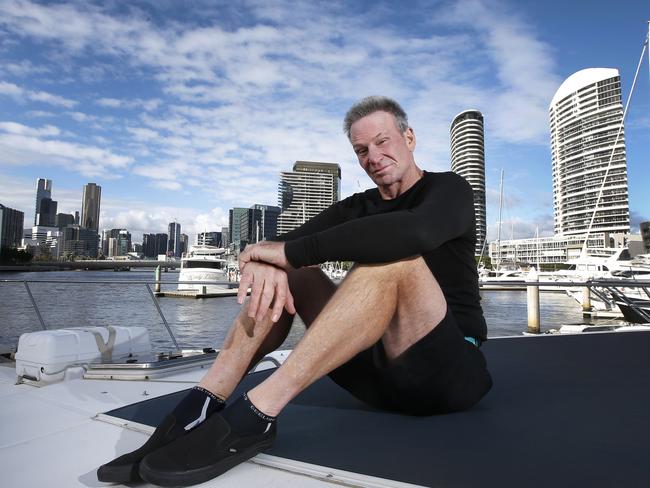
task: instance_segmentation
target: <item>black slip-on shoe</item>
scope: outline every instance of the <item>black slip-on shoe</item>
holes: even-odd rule
[[[215,413],[195,429],[165,446],[146,456],[140,464],[139,473],[145,481],[161,486],[184,486],[202,483],[222,474],[237,465],[253,457],[260,452],[271,447],[276,436],[276,423],[270,423],[266,432],[260,435],[240,436],[233,431],[230,425],[222,415]]]
[[[139,474],[139,463],[145,456],[176,439],[184,433],[184,429],[176,428],[176,420],[174,415],[169,414],[156,429],[146,443],[138,449],[120,456],[113,460],[101,466],[97,471],[97,477],[99,481],[104,482],[121,483],[142,481]]]

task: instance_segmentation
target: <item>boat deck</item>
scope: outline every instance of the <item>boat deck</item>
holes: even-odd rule
[[[279,420],[279,435],[272,450],[201,486],[389,486],[492,487],[604,486],[650,487],[650,417],[646,409],[650,403],[650,332],[608,332],[572,335],[490,339],[483,347],[496,385],[477,407],[467,412],[431,417],[408,417],[368,409],[326,378],[309,387],[286,408]],[[0,441],[0,456],[6,486],[104,486],[95,477],[96,466],[140,445],[153,427],[175,401],[173,393],[191,386],[203,374],[200,370],[161,381],[104,381],[74,380],[42,388],[12,385],[13,377],[0,369],[0,415],[4,420]],[[243,389],[252,386],[269,372],[247,376]],[[98,412],[110,412],[109,416],[94,417]]]

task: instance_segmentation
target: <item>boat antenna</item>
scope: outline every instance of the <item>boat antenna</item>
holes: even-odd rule
[[[602,182],[587,231],[581,253],[581,257],[586,257],[589,236],[592,228],[607,178],[613,159],[615,152],[623,127],[633,93],[644,56],[650,37],[650,20],[649,23],[649,32],[644,41],[641,55],[637,67],[630,92],[627,99],[622,117],[612,149],[608,164]],[[650,63],[650,53],[649,55],[649,65]]]

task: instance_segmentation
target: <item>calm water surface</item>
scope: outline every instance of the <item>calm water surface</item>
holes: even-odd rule
[[[48,329],[81,326],[115,325],[120,326],[144,326],[149,329],[153,348],[158,351],[171,349],[173,345],[145,285],[118,283],[114,281],[153,281],[153,270],[133,270],[129,272],[97,271],[77,271],[10,273],[0,273],[0,280],[65,280],[69,283],[30,283],[30,288]],[[235,297],[196,299],[163,297],[159,299],[160,306],[180,346],[186,348],[220,347],[225,338],[229,326],[240,309]],[[42,330],[38,319],[23,283],[0,283],[0,352],[15,348],[21,333]],[[527,328],[526,291],[487,291],[482,293],[484,313],[488,324],[488,335],[492,337],[519,335]],[[542,331],[563,324],[584,322],[579,305],[572,299],[560,293],[542,293],[540,297]],[[304,324],[298,319],[283,347],[291,348],[304,333]],[[178,280],[178,272],[162,273],[163,282]],[[114,282],[109,284],[77,283],[71,281],[94,281],[98,280]],[[162,289],[176,289],[172,284]]]

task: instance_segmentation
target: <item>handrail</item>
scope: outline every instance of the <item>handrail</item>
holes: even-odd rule
[[[479,282],[479,286],[490,285],[521,287],[522,286],[537,286],[578,287],[618,286],[621,287],[640,288],[650,287],[650,280],[630,280],[600,279],[595,279],[583,281],[528,281],[523,279],[519,280],[491,280],[488,282]]]
[[[616,286],[637,288],[638,287],[650,287],[650,280],[612,279],[594,279],[582,281],[532,281],[520,280],[493,280],[481,283],[479,280],[479,285],[527,286],[531,285],[538,286],[564,286],[569,287],[600,286]],[[220,281],[182,281],[128,280],[62,280],[50,279],[44,280],[4,279],[0,279],[0,283],[52,283],[75,284],[104,284],[108,285],[121,284],[137,284],[141,285],[152,284],[168,285],[187,284],[210,285],[229,285],[235,284],[238,282]]]

